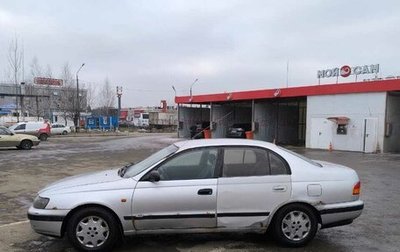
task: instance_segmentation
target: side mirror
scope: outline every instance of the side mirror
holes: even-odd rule
[[[148,180],[151,182],[156,182],[160,181],[160,175],[158,171],[154,170],[155,171],[151,171],[149,175]]]

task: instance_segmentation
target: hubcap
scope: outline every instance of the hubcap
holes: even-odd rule
[[[282,231],[286,238],[293,241],[299,241],[307,237],[311,229],[311,222],[307,214],[301,211],[293,211],[291,212],[290,212],[283,218],[281,227]]]
[[[107,222],[101,218],[97,216],[89,216],[82,219],[78,224],[76,228],[76,237],[80,243],[86,247],[92,248],[101,246],[107,239],[109,235],[109,228]]]

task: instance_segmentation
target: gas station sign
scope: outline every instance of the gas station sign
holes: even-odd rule
[[[372,65],[355,66],[351,67],[347,65],[345,65],[339,68],[335,68],[323,70],[319,70],[317,73],[317,77],[320,79],[321,78],[340,77],[338,76],[344,77],[348,77],[351,75],[371,74],[375,74],[379,73],[379,64],[370,64]]]

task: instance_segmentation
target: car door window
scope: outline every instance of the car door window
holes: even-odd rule
[[[20,124],[22,125],[18,125],[14,130],[24,130],[26,128],[26,124]]]
[[[9,135],[9,133],[5,130],[0,128],[0,135]]]
[[[216,148],[203,148],[187,151],[177,155],[171,158],[159,166],[157,169],[159,171],[161,180],[183,180],[200,179],[204,179],[213,178],[216,166],[217,155],[218,151]]]
[[[272,152],[269,152],[270,173],[272,175],[279,175],[288,174],[288,169],[286,164],[283,159],[276,154]]]
[[[267,151],[259,148],[243,147],[235,147],[229,148],[229,147],[224,149],[223,172],[223,177],[230,177],[253,176],[262,176],[269,175],[269,167]]]

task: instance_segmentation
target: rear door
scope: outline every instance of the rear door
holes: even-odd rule
[[[216,228],[217,180],[215,172],[217,156],[218,152],[216,148],[201,148],[179,153],[164,162],[154,169],[160,173],[161,180],[157,182],[149,182],[145,175],[138,183],[135,189],[133,197],[133,218],[135,229],[140,230],[174,229],[189,228]]]
[[[261,228],[265,227],[272,211],[281,204],[289,199],[291,195],[291,186],[290,169],[286,161],[274,152],[262,148],[248,147],[225,147],[223,151],[223,156],[222,173],[218,181],[217,227],[222,228]]]

